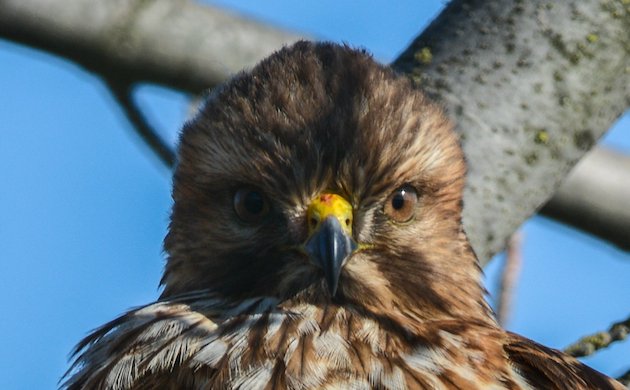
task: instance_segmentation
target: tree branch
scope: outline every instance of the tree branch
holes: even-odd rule
[[[609,149],[595,148],[579,162],[568,176],[554,196],[541,210],[542,214],[583,230],[599,237],[605,237],[609,241],[626,250],[630,250],[630,157],[621,153]]]
[[[568,354],[575,357],[581,357],[588,356],[599,350],[607,347],[614,342],[624,340],[630,332],[630,317],[623,321],[615,323],[606,331],[596,333],[582,338],[575,343],[567,347],[564,351]]]
[[[112,94],[123,110],[126,117],[132,125],[133,128],[142,140],[167,168],[173,168],[176,159],[174,150],[161,139],[157,131],[151,126],[146,118],[133,99],[132,93],[133,85],[120,79],[109,78],[104,80]]]
[[[511,237],[508,243],[505,260],[501,274],[497,307],[497,322],[505,328],[512,310],[514,292],[519,277],[522,260],[522,237],[523,233],[517,230]]]
[[[51,52],[73,61],[98,74],[105,76],[112,75],[137,82],[145,81],[160,84],[189,92],[198,93],[223,81],[235,72],[251,66],[284,44],[297,40],[299,36],[186,0],[112,0],[104,1],[82,0],[0,0],[0,37]]]

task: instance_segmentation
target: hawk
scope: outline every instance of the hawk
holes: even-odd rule
[[[93,332],[77,346],[75,360],[62,386],[69,389],[152,389],[156,388],[237,389],[624,389],[621,385],[572,358],[500,328],[484,298],[480,266],[463,229],[461,219],[465,164],[458,140],[443,111],[412,86],[411,81],[376,63],[366,52],[335,44],[300,42],[277,52],[246,73],[241,73],[209,96],[204,106],[182,131],[174,179],[172,215],[165,246],[168,258],[162,282],[164,290],[157,302],[132,310]]]

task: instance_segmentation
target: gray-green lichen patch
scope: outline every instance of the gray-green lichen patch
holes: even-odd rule
[[[545,144],[545,145],[549,143],[549,133],[544,129],[539,129],[536,133],[534,140],[536,144]]]
[[[567,106],[569,104],[570,100],[570,99],[568,96],[560,94],[559,96],[558,94],[558,102],[561,107]]]
[[[582,43],[575,44],[575,48],[570,48],[568,43],[566,42],[561,34],[548,30],[547,32],[547,36],[551,46],[563,57],[567,59],[570,63],[576,65],[585,56],[591,58],[593,53],[588,52],[584,44]]]
[[[601,2],[602,9],[606,12],[612,17],[616,19],[628,19],[628,16],[630,16],[630,1],[626,0],[606,0]]]
[[[590,149],[595,143],[595,138],[590,130],[583,130],[574,134],[573,140],[576,147],[581,150],[585,151]]]
[[[486,81],[483,75],[482,74],[478,74],[472,79],[476,82],[482,85],[486,83]]]
[[[590,43],[596,43],[599,39],[599,38],[598,34],[592,33],[591,33],[586,36],[586,40]]]
[[[416,87],[419,87],[423,85],[423,76],[419,74],[412,73],[410,76],[411,79],[413,83]]]
[[[414,59],[420,63],[426,65],[430,64],[431,63],[433,59],[433,55],[430,48],[425,46],[426,47],[423,47],[414,54]]]
[[[439,91],[446,92],[451,92],[451,89],[449,85],[446,81],[445,79],[440,79],[442,78],[435,80],[434,87],[436,89]]]
[[[529,152],[526,156],[525,154],[525,162],[530,166],[535,164],[538,160],[538,154],[534,151],[530,153]]]

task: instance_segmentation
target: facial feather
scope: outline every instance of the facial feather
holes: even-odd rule
[[[397,306],[401,312],[410,310],[401,299],[395,304],[390,296],[404,296],[413,302],[432,294],[441,299],[423,299],[430,315],[439,315],[441,308],[434,304],[442,299],[442,307],[452,306],[461,312],[484,301],[474,258],[467,253],[468,242],[459,235],[464,166],[463,158],[451,125],[438,107],[430,102],[405,79],[376,64],[364,53],[323,45],[299,44],[266,60],[247,74],[241,74],[213,94],[196,118],[185,126],[181,140],[173,194],[175,202],[169,234],[165,242],[169,258],[164,280],[166,297],[191,289],[211,288],[228,295],[244,297],[270,291],[283,300],[304,289],[315,297],[318,273],[301,253],[284,249],[303,244],[307,234],[304,216],[308,203],[323,190],[347,196],[355,210],[353,227],[356,237],[374,249],[376,256],[357,254],[352,262],[372,264],[370,272],[363,274],[350,265],[342,271],[340,294],[367,289],[373,294],[372,305],[384,313]],[[244,226],[234,214],[230,203],[234,188],[247,185],[260,189],[272,203],[270,216],[258,225]],[[415,186],[420,194],[420,204],[409,226],[395,226],[382,213],[383,204],[391,192],[405,183]],[[452,300],[449,291],[435,286],[455,283],[468,298]],[[450,280],[455,268],[468,277]],[[378,290],[370,280],[389,280],[397,283],[380,283]],[[383,253],[392,253],[383,261],[372,261]]]

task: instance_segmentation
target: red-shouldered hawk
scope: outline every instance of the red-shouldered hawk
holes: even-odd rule
[[[211,95],[198,115],[183,128],[174,180],[172,218],[165,246],[168,256],[160,301],[132,310],[94,332],[78,345],[76,359],[64,383],[65,388],[143,389],[166,388],[225,389],[624,389],[621,385],[572,358],[499,328],[485,300],[480,267],[461,225],[465,162],[454,131],[440,108],[426,99],[407,79],[374,62],[366,53],[330,43],[299,42],[272,55],[248,73],[241,73]]]

